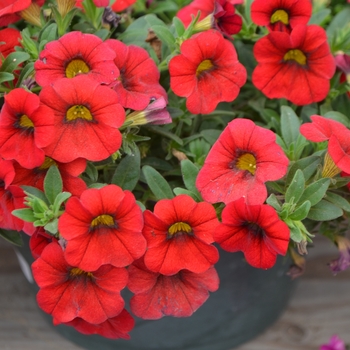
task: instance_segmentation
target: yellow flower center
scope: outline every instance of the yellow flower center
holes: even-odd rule
[[[280,9],[276,11],[272,14],[270,21],[270,23],[274,24],[274,23],[278,22],[282,22],[283,24],[288,25],[289,23],[289,17],[287,12],[281,9]]]
[[[324,158],[324,165],[322,171],[322,177],[325,178],[332,178],[334,177],[341,172],[341,168],[340,170],[337,165],[336,165],[331,157],[327,151]]]
[[[84,276],[91,278],[93,277],[93,274],[91,272],[87,272],[80,269],[76,267],[75,267],[71,269],[70,270],[69,272],[70,276],[74,277],[78,276],[82,276],[86,275]]]
[[[107,214],[102,214],[93,219],[91,223],[91,227],[93,228],[103,226],[111,227],[115,226],[115,221],[113,217],[111,215]]]
[[[84,74],[89,72],[90,70],[89,66],[81,59],[72,59],[74,60],[70,61],[66,67],[65,73],[67,78],[73,78],[77,75],[80,74]]]
[[[53,159],[49,157],[45,157],[45,159],[43,163],[39,168],[41,170],[45,170],[49,168],[54,165],[58,166],[57,165],[57,164]]]
[[[211,60],[203,60],[199,65],[196,70],[196,74],[197,78],[203,72],[210,70],[214,66]]]
[[[188,234],[192,232],[192,229],[190,225],[186,223],[182,222],[177,222],[170,226],[170,227],[168,230],[169,235],[172,236],[176,235],[177,234]]]
[[[305,54],[300,50],[298,49],[292,49],[294,50],[289,50],[284,56],[284,61],[289,61],[291,60],[296,62],[300,65],[306,65],[307,61]]]
[[[83,105],[74,105],[67,110],[66,116],[66,120],[69,121],[73,121],[80,118],[86,120],[91,121],[94,119],[93,118],[88,108]]]
[[[255,175],[256,169],[256,160],[254,156],[250,153],[245,153],[238,157],[238,158],[235,165],[239,170],[244,170],[249,172],[253,175]]]
[[[28,128],[33,128],[34,126],[34,125],[30,118],[26,115],[22,115],[19,119],[19,125],[21,128],[30,129]]]

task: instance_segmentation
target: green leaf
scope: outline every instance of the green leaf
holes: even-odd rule
[[[61,176],[57,166],[51,166],[48,170],[45,177],[44,182],[44,191],[46,196],[50,203],[51,204],[53,204],[58,194],[62,192],[63,186],[63,184]]]
[[[168,11],[173,11],[177,12],[179,9],[178,5],[173,1],[165,0],[167,1],[159,2],[158,1],[157,5],[152,7],[152,13],[162,13]],[[175,16],[174,18],[176,18]]]
[[[325,195],[330,183],[330,179],[328,178],[322,178],[317,181],[311,184],[305,188],[304,192],[300,198],[298,202],[298,203],[302,203],[306,201],[310,201],[311,205],[312,206],[313,206],[322,200],[322,199]]]
[[[312,14],[312,16],[308,23],[308,25],[314,24],[321,25],[331,13],[331,10],[327,8],[325,8]]]
[[[312,220],[319,221],[326,221],[333,220],[343,215],[343,211],[337,206],[325,200],[321,200],[320,202],[315,205],[311,208],[307,217]]]
[[[266,203],[273,207],[276,211],[280,211],[282,210],[282,206],[280,202],[276,196],[276,195],[272,193],[266,200]]]
[[[173,191],[174,192],[176,196],[184,194],[189,196],[193,198],[196,202],[201,201],[201,197],[200,199],[197,194],[191,191],[182,188],[176,187],[178,188],[174,188]]]
[[[97,182],[98,178],[98,171],[93,163],[89,162],[88,162],[86,167],[85,172],[89,179],[90,180],[93,182]]]
[[[72,194],[69,192],[61,192],[56,196],[52,209],[54,213],[55,216],[58,216],[59,214],[60,209],[62,205],[67,199],[71,197]]]
[[[46,203],[47,204],[49,204],[48,200],[43,191],[40,190],[34,187],[30,186],[23,185],[21,187],[26,194],[31,194],[31,195],[36,197],[40,199]]]
[[[170,139],[171,139],[177,143],[181,146],[183,145],[183,142],[181,138],[174,134],[161,128],[162,127],[154,126],[147,126],[147,129],[151,130],[151,131],[166,137]]]
[[[0,72],[6,72],[11,73],[16,70],[17,67],[22,63],[30,58],[29,54],[25,52],[13,52],[7,56],[2,65],[0,68]]]
[[[293,226],[289,226],[290,230],[290,239],[297,243],[300,243],[303,239],[304,237],[299,227],[292,225]]]
[[[12,73],[4,72],[0,72],[0,84],[4,82],[13,81],[15,78],[13,74]]]
[[[29,53],[33,59],[37,59],[39,54],[38,51],[38,49],[37,42],[31,39],[29,30],[30,29],[26,28],[21,31],[21,35],[22,39],[21,41],[25,51]]]
[[[12,215],[13,215],[27,222],[34,222],[38,219],[34,216],[32,209],[28,208],[24,208],[22,209],[17,209],[12,211]]]
[[[153,168],[149,166],[145,165],[147,166],[143,166],[142,171],[148,185],[150,189],[158,200],[168,198],[166,199],[170,199],[174,197],[171,187],[161,174]]]
[[[207,142],[211,145],[212,145],[217,141],[219,137],[222,132],[221,130],[211,129],[205,129],[207,130],[202,130],[200,133]]]
[[[57,30],[57,24],[55,23],[51,23],[42,30],[39,36],[39,41],[45,41],[46,43],[58,39]]]
[[[185,30],[185,28],[182,21],[177,17],[174,17],[172,23],[175,29],[177,36],[180,37],[184,34]]]
[[[300,169],[302,170],[304,175],[305,181],[309,180],[314,173],[321,162],[321,157],[315,156],[308,156],[310,157],[303,158],[295,162],[290,168],[286,178],[286,183],[289,184],[292,180],[297,170]]]
[[[44,229],[49,232],[53,234],[57,234],[58,230],[58,218],[55,218],[44,226]]]
[[[135,148],[135,151],[133,155],[126,155],[121,161],[117,167],[112,177],[111,183],[119,186],[123,189],[132,191],[135,187],[140,177],[140,153],[138,148]]]
[[[150,14],[145,16],[145,19],[147,23],[148,23],[150,27],[155,33],[160,40],[168,46],[172,52],[175,48],[175,39],[173,35],[165,23],[158,18],[154,15]]]
[[[21,71],[19,78],[16,84],[16,87],[21,87],[22,84],[24,80],[30,76],[30,75],[34,74],[34,64],[33,62],[29,62],[29,63],[25,65],[25,66]]]
[[[343,114],[339,112],[335,111],[330,111],[324,114],[325,119],[326,118],[328,118],[339,122],[343,124],[348,128],[350,127],[350,120]]]
[[[180,164],[181,168],[182,175],[184,183],[187,189],[192,192],[199,195],[199,193],[197,189],[195,184],[196,180],[199,170],[189,159],[184,159],[186,160],[182,160]]]
[[[300,122],[298,117],[293,110],[293,109],[287,106],[282,106],[281,109],[281,131],[283,139],[285,142],[287,146],[296,141],[300,133],[299,130],[300,126]]]
[[[4,238],[8,242],[17,246],[22,246],[23,244],[23,240],[21,235],[20,232],[12,230],[8,230],[0,229],[0,236]]]
[[[337,194],[332,192],[328,192],[325,197],[325,199],[334,204],[340,208],[347,212],[350,212],[350,204],[348,200]]]
[[[328,26],[326,31],[328,39],[331,40],[332,37],[337,34],[337,31],[342,29],[346,27],[348,25],[350,16],[350,7],[346,7],[340,12],[334,16],[331,22]]]
[[[311,202],[307,200],[301,205],[290,215],[289,216],[290,219],[298,221],[304,220],[307,216],[311,207]]]
[[[289,186],[286,191],[285,196],[285,200],[287,203],[291,201],[292,198],[294,198],[294,203],[297,203],[304,191],[305,185],[305,179],[303,173],[300,169],[298,169],[295,174]]]

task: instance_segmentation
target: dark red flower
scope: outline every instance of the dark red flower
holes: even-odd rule
[[[120,12],[124,10],[135,3],[137,1],[135,0],[115,0],[111,7],[112,7],[113,11],[118,12]]]
[[[46,156],[44,162],[38,167],[31,169],[27,169],[22,167],[16,162],[13,163],[16,174],[12,184],[19,186],[25,185],[35,187],[40,190],[44,189],[43,185],[45,177],[49,168],[54,165],[58,167],[63,183],[63,191],[69,192],[73,195],[79,196],[87,187],[86,183],[78,176],[86,169],[86,159],[80,158],[68,163],[60,163]]]
[[[76,197],[72,197],[67,201],[65,211],[59,219],[58,227],[61,235],[66,241],[65,257],[70,264],[87,271],[92,271],[104,264],[111,264],[118,267],[126,266],[142,256],[146,249],[146,242],[142,234],[143,221],[141,208],[138,206],[132,193],[128,191],[124,191],[119,187],[115,185],[108,185],[98,189],[88,189],[81,194],[80,199]]]
[[[128,274],[126,268],[119,268],[108,265],[101,266],[97,271],[84,271],[76,267],[70,265],[65,261],[62,248],[57,242],[52,242],[42,251],[41,255],[32,265],[32,270],[34,278],[40,289],[37,295],[37,301],[39,306],[47,313],[51,314],[57,323],[69,322],[79,317],[87,322],[95,324],[99,324],[120,314],[124,307],[124,301],[120,295],[120,291],[125,287],[128,279]]]
[[[15,51],[14,47],[17,46],[21,46],[19,39],[21,39],[21,32],[13,28],[6,28],[1,30],[0,31],[0,57],[6,58],[9,54]],[[2,60],[0,60],[0,68],[2,64]]]
[[[89,323],[82,319],[83,318],[78,317],[69,322],[63,324],[73,327],[81,333],[88,335],[93,334],[98,334],[104,337],[112,339],[130,339],[128,332],[132,330],[134,326],[135,322],[131,315],[126,311],[128,310],[123,309],[120,314],[114,317],[110,318],[103,322],[99,324],[93,324]],[[54,319],[54,324],[56,324],[55,321]]]
[[[285,32],[272,32],[257,41],[254,47],[254,55],[258,63],[257,67],[254,69],[252,77],[253,84],[269,98],[285,98],[297,105],[304,105],[323,100],[327,96],[330,86],[330,81],[335,71],[335,64],[334,59],[330,51],[325,30],[317,25],[303,26],[305,25],[298,25],[291,31],[290,35]]]
[[[146,50],[140,47],[132,45],[128,46],[118,40],[110,39],[105,42],[116,54],[114,61],[120,72],[120,78],[113,83],[113,88],[118,94],[120,103],[126,108],[137,110],[144,110],[152,100],[162,97],[167,101],[167,95],[165,90],[159,83],[160,73],[155,63],[151,58]]]
[[[151,271],[158,272],[165,275],[171,275],[176,273],[182,269],[187,269],[196,273],[201,273],[217,262],[219,257],[217,249],[210,244],[213,242],[213,234],[218,223],[215,210],[211,204],[203,202],[197,204],[190,196],[184,195],[180,195],[172,199],[166,199],[158,201],[154,208],[154,212],[147,210],[144,213],[144,226],[143,233],[147,240],[147,250],[145,254],[145,264]]]
[[[44,87],[40,94],[41,102],[53,110],[55,117],[55,126],[47,128],[47,132],[51,132],[52,135],[51,142],[44,150],[46,155],[62,163],[70,162],[78,158],[83,158],[93,161],[99,161],[107,158],[119,149],[121,145],[122,139],[120,132],[118,128],[123,124],[125,117],[125,111],[119,103],[117,94],[107,86],[103,86],[86,76],[82,75],[72,79],[61,79],[48,86]]]
[[[306,25],[311,17],[312,11],[312,5],[310,0],[272,0],[268,1],[264,0],[253,0],[251,7],[251,17],[253,22],[261,26],[266,26],[271,31],[285,31],[290,32],[292,28],[299,24]]]
[[[98,36],[77,31],[73,31],[66,34],[59,39],[48,43],[40,53],[39,58],[34,64],[35,72],[35,78],[38,84],[42,86],[46,86],[62,78],[73,78],[79,75],[86,75],[101,83],[108,84],[119,78],[119,71],[113,61],[115,54]]]
[[[173,91],[177,96],[187,97],[186,105],[189,111],[194,114],[202,113],[207,114],[215,110],[218,103],[224,101],[229,102],[234,100],[237,96],[241,87],[245,83],[247,75],[246,71],[243,65],[239,63],[235,49],[232,43],[224,38],[220,33],[214,30],[210,30],[197,34],[188,40],[184,41],[180,48],[181,54],[174,57],[169,61],[170,84]]]
[[[58,241],[53,236],[46,233],[43,227],[37,227],[35,231],[30,238],[29,245],[33,258],[36,259],[40,256],[45,247],[53,241]]]
[[[247,205],[242,197],[241,199],[228,203],[222,213],[222,223],[215,232],[214,237],[216,242],[225,250],[231,252],[242,251],[248,263],[254,267],[267,269],[272,267],[276,263],[277,254],[285,255],[287,251],[290,237],[290,232],[287,224],[280,220],[274,208],[268,205]]]
[[[129,267],[129,276],[128,287],[135,295],[131,298],[130,303],[131,310],[137,316],[146,319],[158,319],[164,316],[185,317],[191,316],[209,297],[209,291],[213,292],[217,290],[219,286],[219,277],[214,267],[211,267],[203,273],[194,273],[187,270],[181,270],[176,274],[171,276],[167,276],[149,271],[141,259]]]
[[[340,77],[340,82],[348,82],[346,83],[350,84],[350,55],[348,55],[343,53],[339,53],[335,55],[335,60],[337,68],[342,72],[341,76]],[[350,91],[348,91],[347,94],[350,98]]]
[[[235,7],[230,3],[226,0],[216,0],[215,3],[213,17],[213,24],[212,28],[216,29],[220,31],[224,34],[229,37],[234,34],[239,33],[242,27],[242,18],[235,13]]]
[[[197,176],[196,185],[204,200],[212,203],[221,202],[228,203],[241,197],[245,197],[248,204],[262,204],[265,200],[267,196],[267,191],[264,183],[267,181],[273,181],[282,178],[286,173],[289,162],[282,149],[276,142],[276,135],[271,131],[255,125],[251,120],[237,118],[229,123],[213,146],[208,155],[202,168]]]
[[[5,96],[5,102],[0,113],[0,154],[5,159],[14,159],[20,163],[23,167],[31,169],[40,165],[44,162],[45,154],[41,147],[48,145],[52,136],[50,129],[54,123],[54,115],[52,110],[46,106],[41,104],[38,96],[21,88],[13,90]]]

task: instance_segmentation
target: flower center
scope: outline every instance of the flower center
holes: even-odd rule
[[[34,127],[34,125],[30,118],[26,115],[21,115],[19,119],[19,123],[18,123],[21,128],[29,129]]]
[[[70,61],[66,67],[65,71],[67,79],[68,78],[73,78],[77,75],[80,74],[84,74],[89,72],[90,70],[89,66],[81,59],[74,59]]]
[[[57,167],[57,163],[51,158],[46,156],[44,161],[42,165],[38,168],[41,170],[44,170],[49,169],[51,166],[56,165]]]
[[[176,235],[189,234],[193,233],[192,232],[192,229],[190,225],[186,223],[182,222],[177,222],[172,225],[171,225],[169,229],[168,228],[169,237],[172,237]]]
[[[204,72],[209,70],[214,66],[211,60],[203,60],[199,65],[196,70],[196,75],[197,77],[203,73],[201,72]]]
[[[115,222],[114,217],[108,214],[102,214],[93,219],[91,223],[91,227],[94,228],[103,226],[106,227],[113,227],[115,226]]]
[[[248,229],[249,233],[253,234],[254,236],[263,237],[265,236],[265,232],[262,227],[261,227],[257,224],[253,222],[245,222],[243,226],[244,226]]]
[[[307,61],[305,54],[300,50],[298,49],[292,49],[294,50],[289,50],[284,56],[284,61],[291,61],[291,60],[296,62],[300,65],[306,65]]]
[[[255,175],[256,169],[256,160],[254,156],[250,153],[245,153],[238,157],[238,158],[236,162],[235,167],[239,169],[240,170],[248,171],[249,172],[253,175]]]
[[[83,105],[74,105],[67,110],[66,116],[66,120],[69,121],[73,121],[80,118],[86,120],[91,121],[94,119],[93,118],[88,108]]]
[[[274,24],[274,23],[278,22],[282,22],[283,24],[288,25],[289,23],[289,18],[288,13],[284,10],[280,9],[276,11],[272,14],[272,15],[270,19],[270,23]]]
[[[75,267],[71,269],[70,268],[69,274],[71,277],[84,276],[89,277],[87,278],[92,278],[93,276],[94,275],[90,272],[87,272],[80,269],[76,267]]]

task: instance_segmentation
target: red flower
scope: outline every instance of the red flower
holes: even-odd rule
[[[345,54],[341,53],[338,53],[335,57],[336,66],[342,73],[340,77],[340,82],[346,82],[350,84],[350,55]],[[350,91],[348,91],[347,94],[350,98]]]
[[[121,135],[118,129],[123,123],[125,118],[125,114],[124,110],[118,102],[118,98],[115,92],[109,88],[100,84],[86,76],[79,76],[74,79],[61,79],[50,85],[43,88],[40,94],[40,98],[42,102],[53,110],[55,115],[55,126],[46,129],[53,134],[50,144],[44,148],[46,155],[58,161],[63,163],[72,161],[78,158],[84,158],[88,160],[97,161],[105,159],[118,150],[121,145],[122,140]]]
[[[287,251],[289,242],[290,232],[287,224],[280,220],[275,210],[270,205],[247,205],[242,197],[241,199],[227,204],[222,213],[222,224],[216,229],[214,237],[216,242],[218,242],[223,249],[230,252],[242,251],[248,263],[254,267],[267,269],[272,267],[276,263],[277,254],[285,255]]]
[[[17,46],[21,46],[20,42],[19,41],[21,38],[21,34],[18,30],[11,28],[7,28],[0,30],[0,58],[1,56],[5,58],[11,53],[15,51],[14,47]],[[0,68],[2,64],[2,60],[0,60]]]
[[[115,0],[111,7],[112,7],[113,11],[118,12],[120,12],[124,10],[128,7],[132,5],[137,1],[135,0]]]
[[[276,144],[276,137],[273,132],[255,125],[252,121],[238,118],[229,123],[213,146],[208,155],[202,168],[199,172],[196,182],[196,185],[204,200],[212,203],[221,202],[228,203],[241,197],[245,197],[248,204],[262,204],[265,200],[267,196],[267,191],[264,183],[267,181],[273,181],[281,178],[286,174],[288,165],[288,160],[280,146]]]
[[[327,96],[330,86],[330,81],[335,71],[335,64],[328,45],[326,33],[321,27],[314,25],[307,26],[299,25],[292,30],[290,35],[284,32],[271,32],[266,36],[257,41],[254,47],[254,55],[259,64],[253,72],[252,78],[253,84],[269,98],[285,98],[297,105],[304,105],[323,100]]]
[[[145,254],[145,263],[148,269],[166,275],[172,275],[184,268],[196,273],[202,273],[218,261],[219,256],[216,248],[210,244],[213,242],[213,234],[218,224],[218,222],[214,208],[208,203],[203,202],[197,203],[190,197],[186,195],[180,195],[170,200],[166,199],[158,201],[154,208],[154,212],[147,210],[143,213],[145,222],[144,226],[143,233],[147,240],[147,250]]]
[[[143,110],[150,103],[152,99],[156,99],[163,97],[167,102],[167,95],[165,90],[159,83],[160,74],[155,63],[150,57],[147,51],[143,48],[132,45],[128,46],[118,40],[110,39],[105,42],[116,54],[114,62],[120,71],[120,76],[118,80],[113,83],[113,89],[117,92],[121,104],[126,108],[130,108],[136,110]]]
[[[242,27],[242,19],[239,15],[235,14],[235,8],[232,4],[225,0],[216,0],[215,3],[213,18],[213,28],[219,30],[224,34],[229,37],[234,34],[239,33]]]
[[[306,25],[311,17],[312,11],[312,5],[310,0],[272,0],[268,1],[264,0],[254,0],[251,6],[251,17],[253,22],[261,26],[266,26],[271,31],[283,31],[290,32],[292,28],[299,24]]]
[[[65,211],[59,219],[58,225],[61,236],[67,241],[65,253],[65,257],[70,264],[87,271],[92,271],[104,264],[110,264],[119,267],[127,266],[144,254],[146,247],[146,242],[142,234],[143,221],[141,208],[138,206],[132,193],[128,191],[124,191],[119,187],[115,185],[110,185],[97,189],[88,189],[81,194],[80,199],[73,197],[67,201]]]
[[[78,75],[87,75],[100,83],[108,84],[115,80],[119,77],[119,71],[113,62],[115,54],[100,38],[95,35],[82,33],[77,31],[66,34],[59,39],[48,43],[40,53],[39,58],[34,65],[36,71],[35,78],[38,84],[42,86],[50,85],[53,82],[62,78],[73,78]]]
[[[24,208],[23,202],[25,195],[23,191],[20,187],[12,185],[15,174],[13,165],[11,161],[3,160],[0,156],[0,228],[10,230],[23,231],[29,235],[31,235],[35,230],[32,223],[26,222],[12,215],[12,211],[16,209]]]
[[[53,241],[58,241],[53,236],[46,233],[44,228],[42,227],[37,227],[35,231],[30,238],[29,244],[32,255],[34,259],[37,259],[41,254],[46,247],[48,245]]]
[[[124,301],[120,295],[120,291],[125,287],[128,279],[128,274],[125,268],[117,268],[110,265],[105,265],[94,271],[84,271],[76,267],[70,265],[65,261],[62,248],[57,242],[52,242],[43,250],[41,255],[32,265],[32,270],[34,278],[40,289],[37,295],[37,301],[39,306],[47,313],[51,314],[54,318],[56,322],[69,322],[78,317],[79,317],[90,323],[98,324],[118,315],[123,309],[124,305]]]
[[[245,68],[238,61],[236,51],[232,43],[224,39],[220,33],[214,30],[210,30],[196,35],[190,39],[185,41],[181,46],[181,54],[174,57],[169,61],[170,83],[171,87],[175,94],[183,97],[187,97],[186,105],[189,111],[194,114],[202,113],[206,114],[214,111],[218,103],[225,101],[227,102],[232,101],[237,97],[241,86],[245,83],[247,74]]]
[[[129,276],[128,287],[135,295],[131,298],[130,303],[131,310],[135,315],[144,319],[158,319],[164,316],[185,317],[191,316],[209,297],[209,291],[213,292],[217,290],[219,286],[219,278],[214,267],[211,267],[203,273],[194,273],[187,270],[180,270],[177,274],[170,276],[163,275],[149,271],[141,259],[129,267]]]
[[[196,17],[199,10],[200,14],[199,21],[203,20],[206,17],[211,14],[214,10],[214,4],[215,0],[193,0],[189,5],[185,6],[178,11],[176,15],[183,23],[187,28],[190,23],[191,23],[193,16]]]
[[[78,317],[69,322],[63,324],[73,327],[81,333],[88,335],[91,334],[98,334],[104,337],[112,339],[130,339],[130,335],[126,334],[133,329],[135,322],[131,315],[124,309],[116,317],[109,318],[103,322],[99,324],[93,324],[89,323],[82,319],[83,318]]]
[[[69,163],[60,163],[46,156],[44,162],[40,166],[33,169],[26,169],[20,166],[18,163],[14,162],[14,168],[16,174],[12,184],[19,186],[25,185],[35,187],[42,191],[43,188],[44,179],[49,168],[53,165],[57,166],[60,172],[63,184],[63,191],[67,191],[78,197],[87,187],[86,183],[82,179],[78,177],[86,168],[86,159],[79,158]]]
[[[5,159],[16,159],[24,168],[33,168],[42,164],[45,158],[44,151],[39,146],[44,146],[48,144],[52,136],[49,129],[54,124],[54,115],[51,109],[46,106],[40,104],[40,100],[38,96],[23,89],[19,88],[13,90],[5,96],[5,102],[0,114],[0,154]]]
[[[322,177],[332,177],[341,172],[342,171],[350,174],[350,145],[349,141],[350,137],[350,130],[345,127],[342,123],[316,115],[311,116],[312,123],[306,123],[300,126],[300,133],[306,138],[314,142],[319,142],[328,141],[328,151],[326,155],[323,173]],[[328,153],[332,161],[328,157]],[[337,168],[333,168],[335,164]]]
[[[31,0],[1,0],[0,5],[0,27],[4,27],[21,19],[17,14],[19,12],[29,7],[32,2]]]

